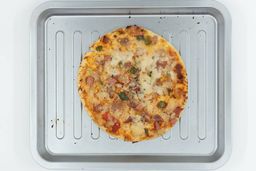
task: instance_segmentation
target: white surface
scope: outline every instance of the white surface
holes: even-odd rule
[[[25,0],[21,1],[17,0],[0,0],[0,7],[0,76],[1,80],[0,89],[0,154],[0,170],[4,170],[35,171],[46,170],[34,162],[30,153],[29,136],[29,42],[29,21],[32,10],[44,0]],[[232,81],[233,90],[232,91],[233,103],[232,101],[233,109],[232,115],[233,123],[233,150],[231,158],[225,166],[221,167],[218,171],[238,171],[256,167],[254,161],[256,149],[256,122],[255,105],[256,91],[252,89],[256,87],[256,76],[255,78],[256,69],[255,65],[256,61],[256,55],[253,53],[256,48],[255,42],[253,45],[253,38],[256,38],[255,2],[252,0],[218,0],[225,4],[230,11],[233,23],[232,70],[233,70]],[[248,76],[248,85],[246,78]]]

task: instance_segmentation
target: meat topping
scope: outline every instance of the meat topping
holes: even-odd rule
[[[105,55],[104,57],[104,61],[111,61],[112,59],[113,58],[109,55]]]
[[[124,67],[126,68],[130,68],[132,64],[131,63],[129,60],[128,62],[124,63]]]
[[[177,122],[177,119],[175,118],[171,118],[169,121],[172,126],[176,124],[175,123]]]
[[[128,100],[129,99],[125,92],[120,92],[118,95],[121,100]]]
[[[176,117],[179,117],[181,112],[183,109],[180,107],[176,107],[173,112],[174,112]]]
[[[155,130],[159,130],[160,129],[160,125],[159,122],[155,121],[154,122],[154,128]]]
[[[103,109],[102,105],[100,104],[96,105],[93,107],[93,109],[96,113],[97,112],[101,112]]]
[[[158,60],[156,63],[157,69],[161,68],[165,68],[167,65],[168,64],[167,61],[162,61]]]
[[[140,102],[136,107],[135,109],[138,111],[142,111],[144,107]]]
[[[90,86],[92,86],[94,83],[94,77],[90,76],[89,75],[86,79],[86,83]]]
[[[158,37],[156,36],[154,36],[151,38],[152,44],[156,44],[158,40]]]
[[[134,36],[143,35],[144,31],[144,30],[139,27],[135,25],[130,27],[129,26],[128,30],[130,33],[130,34]]]
[[[129,123],[133,121],[132,117],[130,116],[123,122],[125,123]]]
[[[118,40],[121,45],[126,46],[129,44],[129,39],[127,38],[121,38]]]
[[[120,129],[120,122],[118,121],[116,121],[112,127],[112,132],[115,133]]]
[[[104,44],[105,43],[109,43],[110,41],[110,40],[107,36],[103,36],[102,40]]]
[[[150,116],[148,114],[144,113],[143,112],[141,119],[142,122],[150,122]]]
[[[175,70],[177,74],[177,78],[180,80],[183,80],[182,69],[182,65],[181,64],[177,64],[175,67]]]
[[[112,120],[111,119],[111,117],[109,113],[107,112],[105,112],[102,116],[102,118],[106,121]]]
[[[111,77],[108,79],[108,83],[112,86],[117,82],[117,80]]]
[[[159,122],[163,122],[164,121],[162,117],[159,115],[157,114],[153,116],[154,121]]]

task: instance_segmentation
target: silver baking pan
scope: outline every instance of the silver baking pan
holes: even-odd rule
[[[229,13],[223,5],[215,1],[205,0],[172,0],[124,1],[114,0],[112,1],[47,2],[36,8],[32,16],[31,25],[31,103],[31,147],[33,156],[38,163],[47,168],[68,169],[103,170],[175,170],[198,169],[214,169],[223,165],[229,157],[231,152],[231,100],[230,96],[231,88],[231,56],[230,52],[231,44],[231,19]],[[145,27],[161,35],[173,44],[179,51],[185,63],[188,74],[189,90],[188,104],[179,123],[168,133],[157,139],[132,144],[110,137],[93,123],[81,106],[77,91],[76,80],[78,67],[83,54],[87,51],[90,44],[103,34],[117,28],[135,24]]]

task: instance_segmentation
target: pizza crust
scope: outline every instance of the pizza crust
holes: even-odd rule
[[[180,115],[186,104],[188,92],[188,87],[187,76],[184,63],[176,49],[162,37],[145,28],[137,26],[126,26],[128,27],[118,29],[104,35],[90,47],[90,51],[85,54],[80,66],[78,76],[78,90],[83,105],[94,122],[103,130],[114,137],[127,141],[135,142],[159,137],[172,128],[179,119]]]

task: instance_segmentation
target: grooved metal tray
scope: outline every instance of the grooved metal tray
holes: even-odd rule
[[[47,2],[38,7],[33,13],[31,25],[31,143],[33,155],[38,162],[47,168],[111,170],[115,169],[130,170],[161,170],[184,169],[212,169],[223,165],[231,153],[230,106],[230,82],[230,40],[231,24],[230,17],[225,7],[215,1],[205,0],[190,0],[156,1],[152,0],[143,2],[133,1],[91,1],[69,2]],[[185,63],[188,74],[189,90],[188,102],[180,122],[168,133],[157,139],[133,144],[121,141],[109,136],[95,125],[83,109],[77,91],[76,78],[79,65],[83,54],[87,51],[90,44],[103,34],[117,28],[135,24],[145,27],[161,35],[172,43],[179,51]]]

